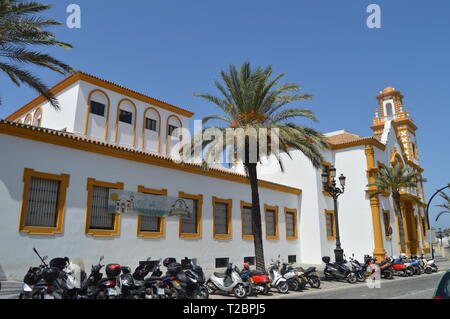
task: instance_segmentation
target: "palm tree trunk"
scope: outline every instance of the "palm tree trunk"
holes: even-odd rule
[[[261,215],[259,197],[258,187],[257,168],[257,163],[249,163],[244,165],[246,166],[249,178],[251,187],[252,199],[252,229],[254,240],[255,257],[256,261],[256,266],[257,270],[263,271],[265,270],[264,251],[263,249],[262,232]]]
[[[405,239],[404,228],[403,219],[403,215],[401,210],[400,199],[400,194],[393,193],[394,210],[397,217],[399,230],[400,243],[402,252],[406,252]]]

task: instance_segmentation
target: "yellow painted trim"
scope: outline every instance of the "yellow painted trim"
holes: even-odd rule
[[[232,228],[232,199],[223,199],[215,197],[212,197],[213,213],[213,237],[218,240],[227,240],[232,239],[232,233],[233,235]],[[218,203],[227,204],[227,234],[216,234],[216,226],[215,222],[216,210],[216,204]]]
[[[194,115],[194,113],[170,104],[145,95],[113,83],[82,72],[78,71],[58,83],[49,90],[55,95],[67,88],[78,81],[83,81],[112,91],[140,101],[149,104],[153,105],[174,113],[190,118]],[[41,95],[36,98],[13,113],[5,119],[13,121],[20,117],[37,106],[46,102],[47,100]]]
[[[244,235],[243,226],[243,209],[246,208],[252,208],[252,203],[244,202],[246,201],[242,201],[240,202],[241,214],[241,236],[243,240],[254,240],[254,236],[252,235]]]
[[[202,236],[202,213],[203,199],[203,195],[195,195],[187,194],[183,192],[179,192],[179,197],[182,198],[188,199],[197,200],[197,233],[182,233],[182,223],[183,221],[180,217],[179,222],[179,236],[180,238],[189,239],[200,239]]]
[[[87,204],[86,208],[85,231],[85,235],[90,235],[94,237],[111,237],[120,235],[120,221],[121,217],[120,214],[115,214],[114,225],[114,229],[110,230],[90,229],[90,219],[92,198],[93,186],[102,187],[113,189],[124,190],[124,184],[120,182],[116,183],[105,182],[99,181],[93,178],[88,178],[87,183]]]
[[[168,146],[169,139],[169,122],[171,118],[174,118],[178,120],[180,124],[180,131],[183,127],[183,125],[181,120],[178,116],[171,114],[173,115],[168,116],[167,120],[166,121],[166,132],[165,147],[165,151],[167,155],[168,153],[169,144]],[[183,137],[180,132],[180,141],[182,141]]]
[[[160,231],[158,232],[141,231],[141,215],[139,215],[137,221],[137,236],[140,237],[148,239],[163,238],[165,237],[166,233],[166,218],[164,217],[160,217],[159,220],[160,223],[159,226]],[[138,192],[148,194],[166,196],[168,195],[168,190],[166,189],[157,189],[147,188],[143,186],[138,186]]]
[[[117,107],[116,119],[115,128],[115,138],[114,140],[117,145],[119,130],[119,116],[121,108],[120,109],[121,104],[125,102],[129,102],[133,107],[134,108],[133,131],[133,136],[132,143],[134,148],[136,145],[136,139],[137,111],[137,107],[134,102],[129,99],[125,98],[121,100],[120,100]]]
[[[290,209],[285,207],[284,209],[285,217],[285,222],[286,238],[287,240],[292,241],[298,240],[298,210],[296,209]],[[294,236],[288,236],[287,224],[287,217],[288,213],[293,213],[294,215]]]
[[[106,92],[103,91],[99,89],[94,89],[89,93],[88,97],[86,111],[85,120],[84,135],[88,135],[89,124],[90,112],[90,106],[93,94],[98,93],[99,93],[105,96],[107,101],[106,109],[105,124],[105,132],[104,137],[105,135],[105,140],[108,140],[109,130],[109,124],[110,104],[110,99]]]
[[[279,240],[279,228],[278,209],[279,211],[278,206],[276,206],[264,205],[265,219],[266,240]],[[275,236],[270,236],[268,235],[267,222],[267,211],[269,210],[274,211],[275,213]]]
[[[376,147],[381,150],[385,150],[386,146],[374,138],[365,138],[367,139],[363,139],[352,142],[340,144],[329,144],[330,149],[333,150],[337,150],[354,147],[357,146],[372,146]]]
[[[33,126],[36,126],[41,127],[42,123],[43,114],[43,110],[42,107],[37,107],[39,108],[36,108],[33,114],[32,123]],[[34,125],[34,123],[36,116],[38,112],[39,111],[41,112],[40,117],[38,125]]]
[[[23,180],[24,184],[21,210],[19,220],[19,232],[31,235],[35,235],[50,236],[63,233],[64,223],[66,194],[69,183],[70,176],[66,174],[59,175],[39,172],[29,168],[25,168],[24,171]],[[59,181],[60,182],[59,186],[57,208],[56,227],[41,227],[27,226],[25,225],[26,219],[27,206],[29,195],[29,190],[32,177],[43,179]]]
[[[152,107],[148,107],[144,112],[143,118],[142,135],[142,149],[145,150],[145,129],[146,119],[146,115],[149,110],[151,110],[155,111],[158,116],[158,124],[157,122],[158,128],[158,153],[162,152],[161,151],[161,124],[162,126],[161,120],[161,116],[159,112],[156,108]]]
[[[325,209],[324,211],[325,215],[325,228],[327,239],[328,241],[336,240],[336,227],[335,218],[334,214],[335,214],[334,210],[329,210]],[[332,236],[328,234],[327,219],[327,214],[331,215],[333,224],[333,232]]]
[[[177,170],[203,176],[249,185],[249,180],[245,175],[216,169],[212,168],[207,171],[202,170],[200,165],[186,163],[182,164],[178,164],[167,158],[161,156],[157,156],[128,148],[120,147],[107,143],[86,139],[82,137],[46,129],[37,129],[33,130],[19,125],[0,122],[0,133],[8,135],[41,142],[79,150],[121,159]],[[300,189],[271,182],[259,180],[257,185],[260,187],[294,195],[299,195],[303,192]]]

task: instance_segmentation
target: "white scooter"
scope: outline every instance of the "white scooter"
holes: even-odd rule
[[[229,293],[233,293],[236,298],[244,298],[247,296],[247,292],[250,291],[248,287],[249,283],[244,282],[235,266],[233,267],[232,263],[229,263],[225,272],[226,273],[220,273],[214,272],[206,282],[206,286],[208,289],[209,294],[213,294],[214,292],[219,291]]]
[[[279,269],[280,269],[280,260],[274,261],[272,258],[272,263],[271,263],[269,268],[268,269],[268,274],[272,284],[272,286],[276,287],[279,292],[285,294],[288,292],[289,288],[286,278],[284,278]]]

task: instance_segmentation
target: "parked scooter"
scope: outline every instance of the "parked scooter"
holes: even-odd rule
[[[240,274],[243,281],[249,283],[250,290],[247,295],[249,295],[253,293],[266,295],[269,293],[271,285],[270,283],[270,279],[266,272],[258,271],[250,269],[250,263],[244,263],[243,268]]]
[[[287,282],[286,278],[284,278],[279,269],[280,269],[280,263],[279,259],[276,261],[272,260],[272,264],[271,262],[269,269],[268,267],[268,274],[271,281],[271,286],[277,288],[278,292],[285,294],[289,292],[289,286]]]
[[[206,280],[202,267],[192,262],[192,260],[186,257],[182,260],[181,264],[184,272],[185,272],[187,276],[191,278],[195,278],[199,286],[197,295],[196,295],[198,299],[208,299],[209,297],[209,293],[207,288],[205,284]]]
[[[147,262],[140,262],[139,266],[135,270],[132,275],[130,267],[122,267],[122,275],[120,276],[121,284],[121,299],[140,299],[144,298],[145,294],[145,287],[144,283],[145,281],[145,277],[149,274],[150,270],[150,265],[148,262],[152,259],[147,257]]]
[[[297,291],[304,289],[306,285],[306,280],[304,280],[302,271],[296,270],[293,268],[291,264],[287,263],[282,263],[282,268],[281,266],[280,272],[287,281],[290,290]]]
[[[316,267],[310,267],[306,269],[306,270],[301,267],[295,268],[295,269],[301,272],[301,277],[313,288],[319,288],[321,284],[319,276],[319,273],[317,272]]]
[[[245,298],[249,290],[249,283],[243,281],[238,271],[235,266],[234,268],[232,263],[229,263],[226,269],[225,273],[214,272],[207,281],[206,285],[210,294],[212,294],[217,291],[228,293],[233,293],[235,297],[240,298]]]
[[[354,253],[351,258],[350,256],[349,259],[349,263],[351,266],[353,271],[357,276],[357,281],[362,282],[366,281],[368,277],[372,276],[373,275],[375,271],[375,267],[373,263],[372,264],[368,263],[361,264],[358,260],[354,258]]]
[[[429,271],[430,267],[432,272],[437,272],[438,270],[438,268],[436,264],[435,263],[434,259],[427,260],[424,256],[423,253],[420,258],[421,258],[423,267],[424,267],[424,271],[428,274],[430,273]]]
[[[344,263],[333,263],[329,262],[331,261],[330,257],[326,256],[322,258],[322,260],[326,265],[324,271],[324,276],[326,280],[333,280],[331,279],[340,280],[345,280],[349,283],[353,284],[357,282],[357,275]]]
[[[377,258],[369,255],[365,255],[364,258],[365,264],[367,264],[367,267],[371,267],[375,272],[375,265],[378,265],[379,268],[381,273],[381,277],[385,279],[392,279],[394,275],[394,270],[390,261],[389,257],[385,257],[385,258],[381,263],[377,263]]]
[[[411,276],[413,275],[411,271],[408,269],[407,268],[405,264],[397,259],[393,256],[394,257],[388,257],[394,271],[394,275],[405,277],[407,276]]]
[[[48,256],[41,257],[37,252],[37,250],[33,249],[40,259],[42,264],[38,267],[30,267],[26,275],[24,276],[22,290],[20,294],[19,295],[19,299],[32,299],[32,294],[34,285],[35,285],[40,281],[42,280],[42,272],[45,268],[49,267],[48,266],[45,261],[48,259]]]

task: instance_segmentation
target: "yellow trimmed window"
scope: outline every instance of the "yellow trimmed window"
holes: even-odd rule
[[[388,210],[383,210],[383,220],[384,224],[385,236],[387,240],[390,240],[391,237],[388,235],[390,224],[390,211]]]
[[[215,239],[223,240],[227,240],[232,238],[232,199],[222,199],[215,197],[212,198],[213,210],[213,233]]]
[[[245,240],[252,240],[254,239],[252,227],[252,204],[241,201],[241,223],[242,239]]]
[[[120,214],[115,214],[108,212],[109,189],[113,189],[124,190],[124,183],[113,183],[98,181],[92,178],[89,178],[87,184],[87,190],[88,194],[87,199],[87,208],[85,229],[85,233],[94,237],[111,237],[120,235]]]
[[[266,236],[267,241],[268,240],[278,240],[279,238],[278,221],[278,207],[276,206],[270,206],[266,205],[264,206],[265,214]]]
[[[144,238],[161,238],[165,237],[165,228],[166,220],[164,217],[139,215],[137,222],[137,236]],[[156,189],[146,188],[142,186],[138,186],[138,192],[148,194],[162,196],[167,196],[168,193],[167,189]]]
[[[334,210],[325,210],[325,214],[326,230],[327,240],[335,240],[336,238],[335,229],[335,225]]]
[[[286,235],[286,239],[289,240],[296,240],[298,239],[298,235],[297,214],[297,209],[293,209],[285,208],[285,215]]]
[[[202,213],[203,195],[192,195],[180,192],[178,197],[189,200],[187,202],[188,207],[192,206],[192,210],[193,214],[192,218],[188,220],[183,219],[179,218],[179,237],[187,239],[197,239],[201,238],[202,234]]]
[[[328,162],[322,162],[322,174],[326,173],[328,176],[328,184],[329,188],[331,186],[331,182],[332,178],[331,177],[330,170],[332,166],[332,164]],[[328,196],[326,197],[331,197],[331,195],[327,192],[325,190],[322,183],[322,191],[323,195]]]
[[[24,185],[21,211],[19,225],[19,232],[27,233],[31,235],[53,235],[63,233],[64,217],[66,194],[70,177],[65,174],[57,175],[34,171],[33,169],[25,168],[23,179]]]

